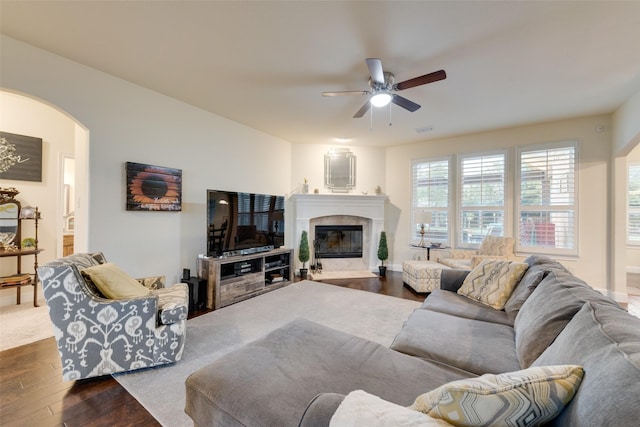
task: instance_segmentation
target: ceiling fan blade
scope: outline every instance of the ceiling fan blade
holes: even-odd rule
[[[369,100],[367,100],[363,106],[354,114],[353,118],[360,118],[370,109],[371,105]]]
[[[392,102],[397,105],[411,112],[414,112],[420,108],[421,108],[421,106],[399,95],[394,95],[391,101]]]
[[[322,96],[329,97],[337,96],[354,95],[366,95],[370,92],[366,91],[338,91],[336,92],[324,92],[323,91]]]
[[[421,76],[398,83],[394,86],[396,90],[402,90],[442,80],[446,78],[446,73],[443,69],[438,71],[434,72]]]
[[[372,81],[379,84],[384,85],[385,82],[384,73],[381,61],[379,58],[367,58],[366,61]]]

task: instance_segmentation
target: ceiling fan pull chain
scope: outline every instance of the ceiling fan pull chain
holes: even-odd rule
[[[370,132],[372,132],[373,128],[373,108],[371,108],[370,111]]]
[[[392,119],[391,115],[392,115],[391,107],[391,103],[389,103],[389,126],[392,126]]]

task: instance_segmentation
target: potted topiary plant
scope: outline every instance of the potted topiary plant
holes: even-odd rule
[[[307,277],[308,270],[306,267],[306,263],[309,259],[310,255],[308,241],[308,231],[302,231],[301,237],[298,257],[303,266],[300,269],[300,279],[306,279]]]
[[[388,251],[386,235],[386,231],[381,231],[378,249],[377,255],[379,260],[381,261],[381,265],[379,267],[379,275],[382,277],[386,276],[386,266],[384,266],[384,262],[388,257]]]

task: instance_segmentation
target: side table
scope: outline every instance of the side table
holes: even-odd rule
[[[426,259],[426,261],[430,261],[430,254],[431,250],[446,250],[450,249],[448,247],[438,246],[431,246],[433,245],[425,246],[421,246],[417,244],[410,244],[411,247],[421,249],[426,249],[427,254]]]

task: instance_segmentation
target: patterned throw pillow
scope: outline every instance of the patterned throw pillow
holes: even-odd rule
[[[456,293],[490,306],[498,310],[502,310],[514,289],[528,268],[529,264],[502,260],[485,260],[473,269],[465,279],[462,285]]]
[[[573,397],[581,383],[584,371],[579,365],[559,365],[533,368],[498,375],[486,374],[480,377],[450,382],[418,397],[410,408],[444,420],[456,426],[478,426],[495,425],[532,427],[544,424],[557,416]]]

